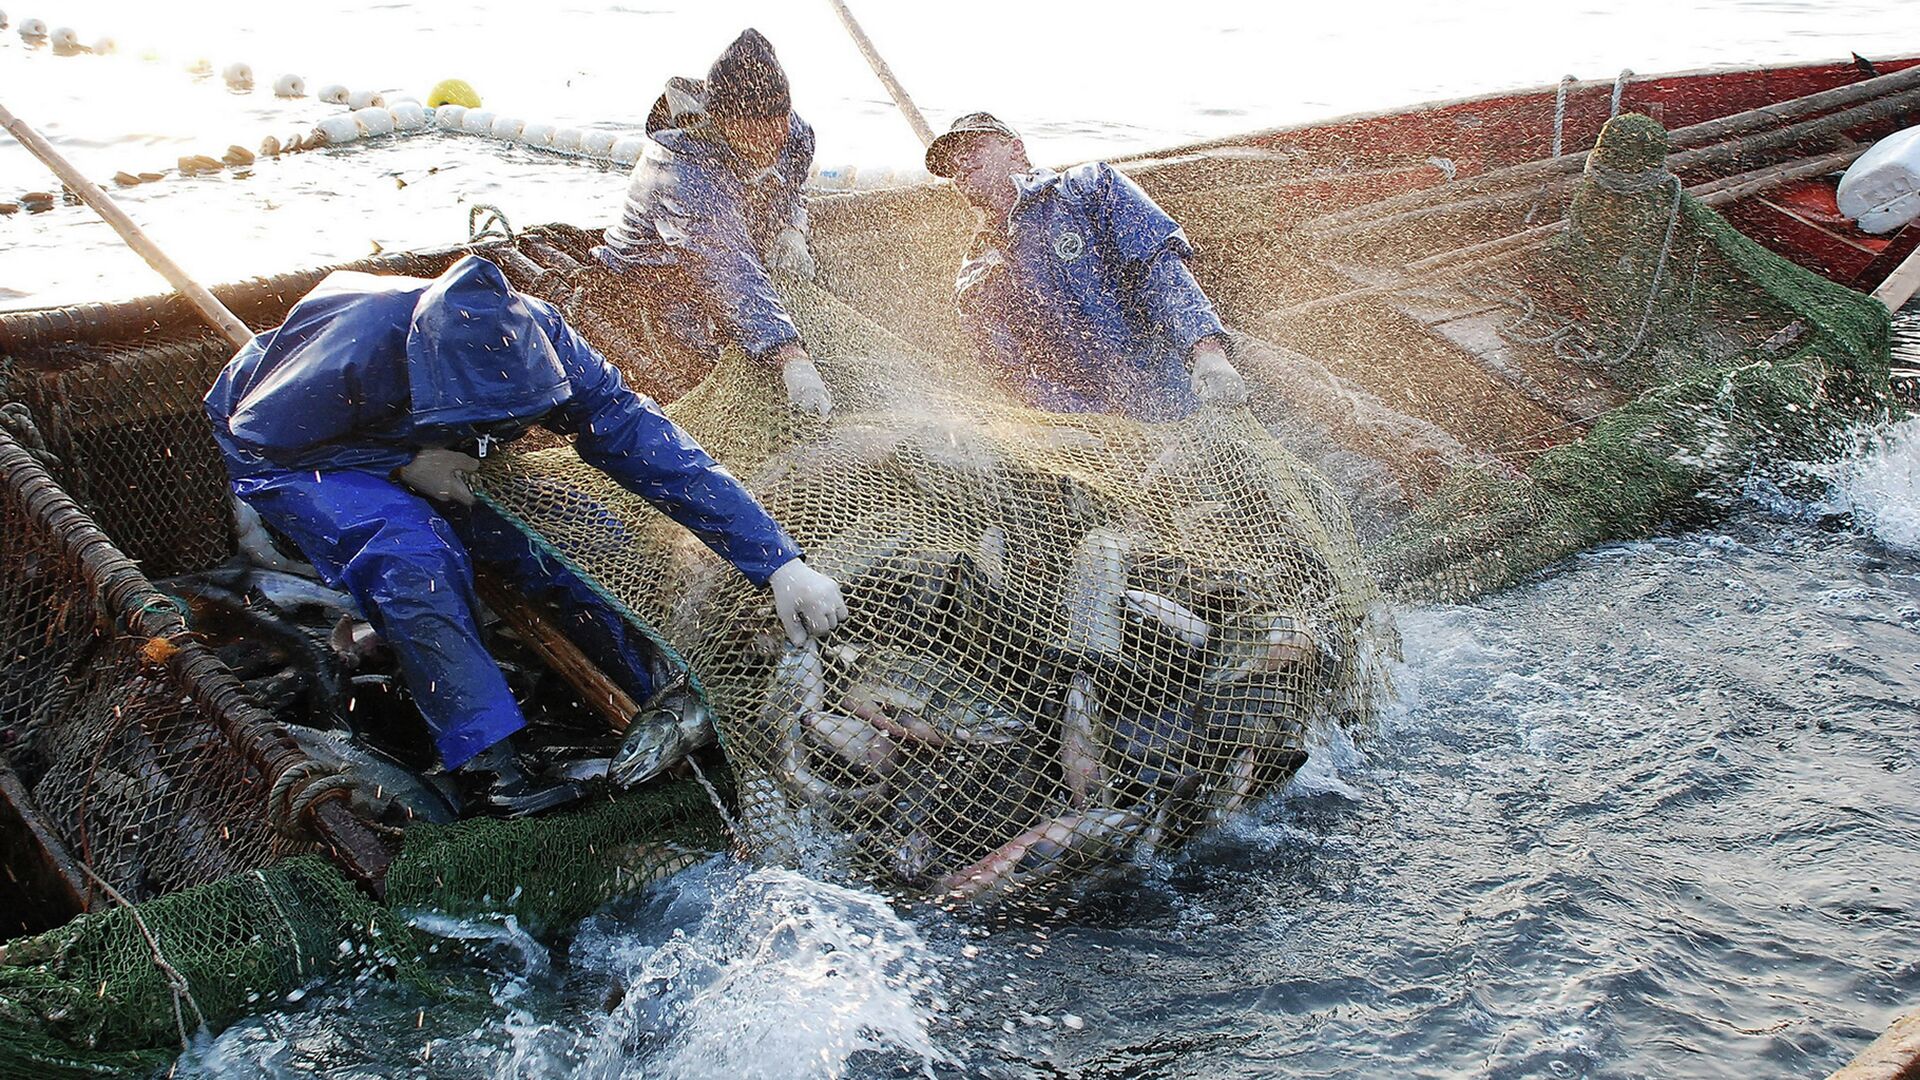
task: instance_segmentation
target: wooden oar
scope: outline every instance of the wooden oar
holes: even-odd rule
[[[208,321],[237,348],[252,337],[251,331],[209,291],[197,283],[157,247],[105,192],[78,171],[34,130],[4,107],[0,105],[0,124],[37,158],[54,172],[64,184],[108,223],[126,243],[190,301]]]
[[[912,128],[924,147],[930,145],[936,137],[926,121],[861,27],[843,0],[828,0],[848,32],[876,75],[881,81]]]

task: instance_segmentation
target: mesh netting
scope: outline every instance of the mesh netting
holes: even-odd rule
[[[1584,434],[1536,456],[1524,468],[1481,466],[1459,471],[1375,553],[1396,590],[1411,596],[1457,598],[1505,586],[1571,553],[1606,540],[1639,536],[1687,519],[1760,468],[1829,455],[1852,425],[1887,414],[1890,316],[1882,304],[1786,261],[1736,231],[1663,172],[1665,133],[1645,117],[1623,116],[1610,125],[1595,158],[1636,170],[1608,185],[1589,177],[1574,198],[1570,230],[1539,259],[1508,275],[1508,290],[1537,300],[1552,331],[1541,335],[1535,314],[1522,342],[1552,347],[1579,367],[1631,395],[1599,415],[1583,418]]]
[[[709,699],[736,780],[740,824],[749,847],[774,860],[805,861],[823,844],[858,873],[903,886],[994,898],[1097,878],[1150,846],[1164,851],[1285,781],[1301,762],[1305,731],[1317,721],[1359,713],[1372,676],[1362,630],[1374,594],[1339,499],[1243,412],[1154,427],[1107,416],[1040,414],[1016,406],[970,363],[945,366],[814,287],[789,282],[789,306],[836,396],[836,414],[823,425],[791,413],[773,370],[735,354],[669,412],[746,483],[847,593],[851,619],[823,645],[789,649],[764,596],[674,525],[562,448],[509,459],[485,481],[486,494],[672,646]]]
[[[421,959],[425,943],[391,912],[430,909],[457,915],[515,916],[533,932],[548,932],[568,927],[615,897],[636,893],[719,849],[725,831],[705,792],[690,781],[661,786],[582,810],[522,821],[480,821],[412,828],[389,874],[386,907],[371,901],[317,856],[301,856],[125,907],[106,906],[45,934],[11,941],[0,952],[0,1078],[151,1073],[179,1053],[182,1026],[195,1033],[202,1017],[213,1031],[323,977],[355,972],[400,978],[427,992],[435,985]],[[166,854],[164,844],[140,848],[155,862]]]
[[[0,967],[0,1077],[47,1077],[114,1075],[163,1069],[203,1019],[215,1030],[285,992],[342,969],[378,970],[418,979],[417,946],[406,926],[358,892],[321,858],[307,856],[127,908],[115,907],[80,917],[54,931],[7,943]]]
[[[516,820],[474,820],[450,826],[416,825],[408,830],[403,850],[387,874],[388,904],[401,909],[431,909],[452,914],[512,914],[536,934],[562,929],[587,916],[614,897],[633,893],[725,847],[725,826],[703,790],[692,780],[656,785],[641,792],[567,814]]]
[[[69,850],[124,895],[137,900],[272,864],[309,845],[278,835],[268,821],[270,783],[207,714],[187,700],[165,670],[142,660],[139,641],[119,637],[77,654],[40,704],[31,760],[20,763],[46,824],[67,843]]]
[[[86,362],[15,371],[11,380],[0,379],[0,396],[27,404],[53,455],[71,467],[58,472],[70,493],[150,576],[159,577],[218,564],[233,551],[231,518],[227,508],[227,477],[203,414],[201,399],[232,351],[222,340],[191,340],[174,343],[148,343],[87,356]]]

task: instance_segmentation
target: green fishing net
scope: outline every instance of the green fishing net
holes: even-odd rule
[[[1588,347],[1575,359],[1631,395],[1593,418],[1584,435],[1538,454],[1522,470],[1485,464],[1458,471],[1372,554],[1395,590],[1411,597],[1458,598],[1506,586],[1569,554],[1608,540],[1641,536],[1700,514],[1705,500],[1726,494],[1763,464],[1816,459],[1833,452],[1853,425],[1887,414],[1890,316],[1880,303],[1787,261],[1734,230],[1721,216],[1684,193],[1663,169],[1664,133],[1648,118],[1628,115],[1609,123],[1594,158],[1617,170],[1612,177],[1589,176],[1573,199],[1570,229],[1533,268],[1532,286],[1557,300],[1588,332]]]

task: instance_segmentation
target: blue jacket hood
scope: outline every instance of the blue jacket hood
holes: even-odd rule
[[[553,347],[526,300],[512,289],[497,265],[476,256],[466,256],[426,287],[414,309],[405,347],[415,425],[457,428],[479,423],[540,417],[570,397],[569,381]]]
[[[361,438],[413,444],[425,429],[460,429],[483,423],[539,417],[565,400],[570,392],[565,371],[525,298],[513,291],[497,267],[483,259],[468,255],[436,279],[336,271],[295,305],[282,325],[255,336],[226,368],[206,399],[210,416],[240,443],[282,460],[328,443]]]

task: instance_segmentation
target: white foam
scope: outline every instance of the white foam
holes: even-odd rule
[[[753,868],[718,860],[675,879],[666,917],[689,917],[655,947],[615,935],[591,938],[596,952],[613,947],[608,962],[627,989],[621,1005],[604,1021],[583,1073],[604,1076],[627,1074],[634,1045],[658,1047],[643,1066],[647,1077],[728,1077],[841,1076],[855,1052],[877,1051],[919,1058],[930,1077],[933,1063],[948,1060],[932,1039],[930,1020],[938,1006],[939,978],[928,949],[916,930],[875,894],[811,879],[784,868]]]
[[[1869,437],[1860,451],[1836,464],[1830,476],[1835,504],[1853,514],[1856,522],[1884,544],[1908,553],[1920,553],[1920,416],[1893,425]]]

